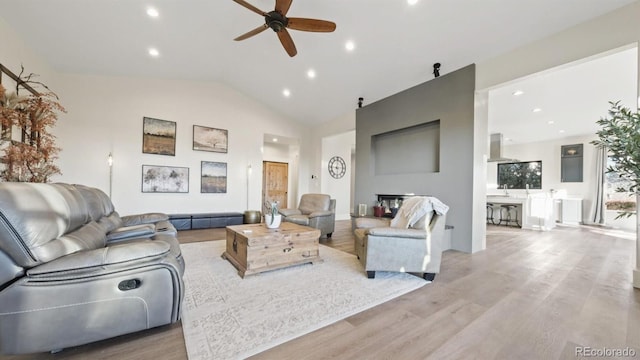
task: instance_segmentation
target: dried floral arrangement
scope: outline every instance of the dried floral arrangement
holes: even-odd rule
[[[23,67],[14,92],[8,92],[0,83],[0,121],[4,129],[21,128],[21,141],[8,141],[8,145],[2,147],[0,159],[2,166],[0,173],[0,180],[16,182],[48,182],[52,175],[61,174],[59,167],[54,164],[60,149],[55,144],[55,136],[50,133],[50,129],[55,126],[59,113],[66,113],[65,109],[58,101],[57,95],[49,90],[44,84],[33,80],[34,73],[23,77],[24,69]],[[26,95],[20,93],[32,88],[31,85],[41,86],[47,90],[44,94],[33,91]]]

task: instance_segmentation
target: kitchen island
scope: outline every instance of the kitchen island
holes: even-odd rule
[[[522,229],[539,230],[548,231],[555,227],[554,199],[544,194],[531,194],[529,195],[487,195],[487,203],[493,204],[493,223],[498,224],[500,220],[501,206],[505,204],[516,205],[518,222]]]

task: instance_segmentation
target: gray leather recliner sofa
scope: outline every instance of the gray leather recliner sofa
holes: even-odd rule
[[[120,218],[109,198],[100,190],[80,185],[60,184],[0,183],[0,353],[15,354],[50,351],[83,344],[176,322],[180,319],[184,285],[182,279],[184,264],[174,229],[164,214],[145,214]]]

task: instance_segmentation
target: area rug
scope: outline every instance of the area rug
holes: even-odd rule
[[[376,272],[376,279],[368,279],[356,256],[321,245],[320,254],[324,261],[320,264],[305,264],[248,276],[242,279],[232,265],[220,257],[225,248],[225,240],[181,244],[186,266],[184,277],[186,290],[183,306],[182,323],[188,357],[192,360],[228,359],[243,359],[377,305],[423,286],[429,282],[415,275],[391,272]]]

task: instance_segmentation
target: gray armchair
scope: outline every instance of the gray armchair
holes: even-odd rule
[[[417,273],[421,273],[425,280],[433,280],[440,269],[446,214],[448,207],[435,198],[427,197],[414,197],[404,201],[394,220],[378,218],[357,218],[355,232],[355,251],[369,278],[375,278],[375,271],[395,271]]]
[[[283,221],[285,221],[311,227],[321,230],[321,237],[325,236],[330,238],[335,228],[335,207],[336,203],[335,199],[331,199],[329,195],[323,194],[303,194],[300,200],[300,203],[297,209],[280,209],[279,212],[283,217]]]
[[[51,351],[96,341],[175,322],[180,319],[184,286],[182,278],[184,266],[178,241],[170,232],[159,231],[164,226],[152,221],[147,224],[155,232],[138,237],[130,236],[109,240],[109,234],[125,222],[117,216],[108,197],[100,190],[67,184],[0,183],[0,354],[16,354]],[[142,223],[147,215],[130,217]]]

